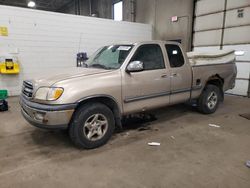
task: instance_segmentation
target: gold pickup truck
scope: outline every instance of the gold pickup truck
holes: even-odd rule
[[[215,112],[218,107],[220,101],[223,101],[225,91],[234,87],[236,74],[235,56],[233,51],[216,51],[212,53],[195,53],[197,52],[184,53],[180,45],[174,42],[158,41],[130,43],[108,45],[101,48],[86,61],[84,68],[73,68],[61,74],[33,80],[24,81],[20,101],[23,117],[31,124],[39,128],[56,129],[68,129],[70,137],[75,144],[80,147],[89,149],[98,147],[106,143],[111,137],[113,132],[116,127],[121,127],[121,120],[128,115],[138,113],[165,106],[191,101],[196,103],[199,111],[205,114],[209,114]]]

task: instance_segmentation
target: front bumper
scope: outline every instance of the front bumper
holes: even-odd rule
[[[68,127],[69,123],[77,105],[77,104],[56,105],[48,105],[35,103],[28,100],[23,96],[22,95],[20,99],[21,111],[23,116],[28,122],[34,126],[41,128],[48,129],[65,129]]]

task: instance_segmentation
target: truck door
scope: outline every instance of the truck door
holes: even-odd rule
[[[122,81],[122,95],[124,103],[123,109],[125,113],[131,113],[145,110],[166,105],[169,104],[170,84],[169,70],[166,69],[162,48],[165,50],[163,45],[162,47],[158,44],[145,44],[138,47],[134,54],[129,62],[136,61],[140,61],[144,63],[144,70],[140,72],[132,72],[128,73],[124,71]]]
[[[166,52],[167,50],[167,55],[169,60],[170,68],[171,91],[170,100],[170,104],[173,104],[186,101],[190,98],[191,87],[192,79],[192,71],[190,66],[187,61],[185,63],[185,57],[184,59],[183,53],[181,49],[178,45],[174,44],[165,44]]]

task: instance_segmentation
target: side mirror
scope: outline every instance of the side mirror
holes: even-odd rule
[[[132,61],[132,63],[131,61],[127,67],[126,71],[129,72],[139,72],[144,70],[144,63],[140,61]]]

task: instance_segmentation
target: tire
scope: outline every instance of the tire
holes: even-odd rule
[[[91,149],[99,147],[107,143],[107,142],[111,137],[114,131],[115,127],[115,123],[114,116],[112,112],[106,105],[99,103],[87,103],[76,110],[76,111],[70,124],[69,130],[69,134],[71,139],[76,146],[80,148]]]
[[[198,109],[201,113],[205,114],[209,114],[214,113],[217,109],[221,100],[221,94],[220,90],[217,86],[213,85],[207,85],[203,91],[199,99],[198,100]]]

